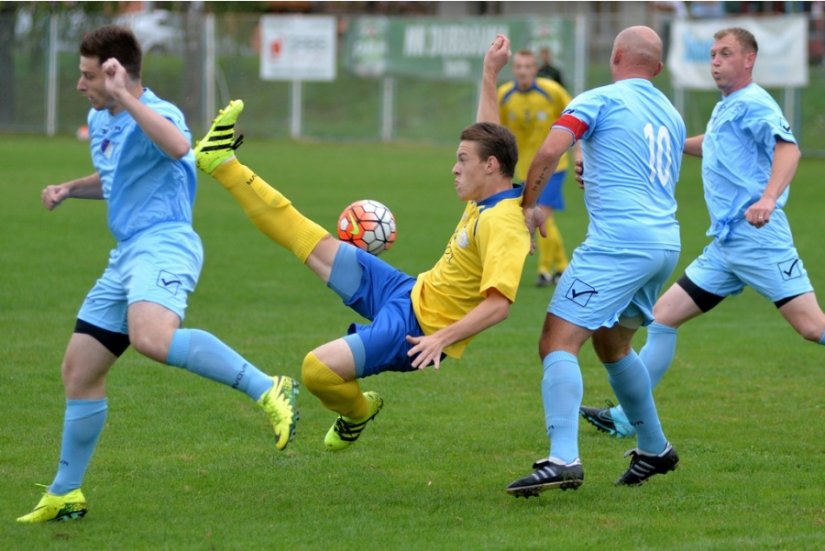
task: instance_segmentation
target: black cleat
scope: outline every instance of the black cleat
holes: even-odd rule
[[[581,463],[578,459],[567,465],[558,463],[549,459],[543,459],[532,464],[535,471],[531,474],[512,483],[507,487],[506,491],[515,497],[523,497],[527,498],[537,496],[545,490],[557,488],[563,490],[576,489],[585,481]]]
[[[606,408],[599,408],[584,406],[579,407],[580,415],[589,423],[594,426],[599,430],[617,438],[623,438],[635,435],[636,431],[630,424],[623,422],[617,422],[613,417],[611,413],[612,403],[608,401]]]
[[[614,483],[618,485],[637,486],[642,484],[655,474],[666,474],[675,469],[679,462],[679,458],[675,449],[668,443],[665,450],[660,455],[649,455],[639,451],[638,449],[632,449],[625,453],[625,457],[631,456],[631,462],[628,470]]]

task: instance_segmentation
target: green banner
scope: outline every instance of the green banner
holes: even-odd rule
[[[422,79],[472,81],[480,78],[483,57],[496,35],[500,33],[510,37],[512,51],[527,47],[537,53],[540,47],[549,47],[554,55],[554,62],[564,73],[573,74],[573,21],[561,18],[484,18],[462,19],[363,17],[351,21],[346,33],[345,44],[345,67],[360,76],[414,76]]]

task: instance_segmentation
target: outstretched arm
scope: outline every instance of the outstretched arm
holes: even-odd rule
[[[430,335],[419,337],[406,336],[407,342],[414,345],[408,352],[408,356],[415,357],[412,363],[413,367],[421,369],[433,364],[436,369],[440,367],[440,361],[443,350],[450,345],[477,334],[507,318],[511,302],[495,288],[491,288],[485,299],[458,321]]]
[[[704,134],[688,138],[685,143],[684,148],[684,154],[702,158],[702,146],[704,138]]]
[[[476,122],[482,122],[499,123],[499,110],[496,91],[498,76],[501,70],[507,63],[511,55],[509,38],[500,34],[494,40],[484,58],[480,97]]]
[[[96,172],[87,176],[56,185],[50,185],[43,189],[41,193],[41,200],[44,206],[48,210],[53,210],[68,198],[95,199],[103,199],[102,185],[100,179],[99,174]]]

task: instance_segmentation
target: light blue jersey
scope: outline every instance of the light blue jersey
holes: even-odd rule
[[[92,161],[101,179],[104,197],[108,204],[108,222],[111,232],[120,243],[145,229],[160,223],[177,222],[191,225],[196,186],[196,173],[192,151],[180,160],[172,160],[152,142],[126,110],[114,115],[107,110],[92,110],[88,116]],[[180,131],[191,140],[191,134],[179,109],[174,105],[159,98],[150,89],[145,89],[139,100],[175,124]]]
[[[676,217],[675,186],[678,180],[686,131],[682,118],[666,97],[646,79],[627,79],[579,94],[568,106],[564,112],[588,126],[581,136],[584,167],[585,201],[590,218],[586,242],[597,247],[628,247],[636,249],[655,249],[680,250],[679,226]]]
[[[705,197],[711,221],[707,234],[725,241],[733,227],[744,218],[744,214],[748,207],[760,199],[770,177],[774,151],[777,140],[796,143],[789,125],[776,102],[765,90],[755,83],[751,84],[723,98],[715,107],[706,129],[702,147],[702,171]],[[776,209],[781,210],[786,203],[790,187],[776,200]]]
[[[796,144],[788,123],[773,98],[757,84],[751,84],[723,98],[715,107],[705,133],[702,147],[704,192],[711,221],[707,234],[715,238],[684,272],[691,281],[707,292],[722,297],[739,294],[747,284],[774,303],[814,290],[794,244],[792,233],[783,208],[787,202],[790,186],[778,198],[769,225],[757,229],[744,218],[745,211],[762,196],[771,174],[774,152],[778,140]]]
[[[111,252],[106,270],[87,295],[77,317],[85,321],[113,332],[128,333],[128,306],[140,300],[162,305],[184,319],[188,295],[196,286],[203,263],[202,244],[191,224],[196,185],[194,157],[191,151],[180,160],[172,159],[154,144],[126,109],[114,116],[107,110],[92,110],[88,117],[90,133],[92,161],[101,178],[104,199],[108,202],[108,225],[118,244]],[[181,112],[176,106],[159,98],[147,88],[139,100],[172,122],[186,136],[192,138]]]

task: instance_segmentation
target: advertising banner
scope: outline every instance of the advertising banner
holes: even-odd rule
[[[325,16],[263,16],[261,23],[260,79],[265,80],[310,81],[333,81],[336,77],[337,50],[336,46],[337,34],[335,17]]]
[[[753,75],[754,81],[764,87],[792,88],[807,86],[809,77],[807,49],[808,37],[808,22],[802,14],[793,16],[755,18],[751,17],[699,20],[674,20],[671,36],[671,46],[667,62],[674,86],[687,89],[714,90],[718,89],[711,75],[710,50],[714,42],[713,35],[721,29],[732,27],[742,27],[753,33],[757,41],[759,49]]]
[[[346,36],[346,50],[345,65],[360,76],[413,76],[424,79],[474,81],[480,77],[483,57],[496,35],[502,33],[510,38],[513,51],[527,47],[536,52],[542,47],[549,47],[554,55],[554,63],[571,74],[573,69],[574,26],[567,20],[555,18],[532,18],[458,19],[366,17],[352,21]]]

